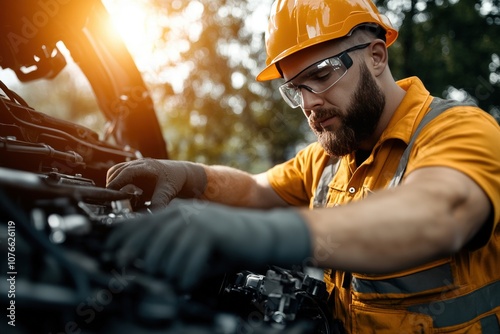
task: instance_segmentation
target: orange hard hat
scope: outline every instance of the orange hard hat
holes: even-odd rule
[[[266,49],[267,53],[266,68],[256,77],[259,82],[283,77],[276,66],[277,62],[294,53],[316,44],[349,35],[355,27],[365,24],[375,24],[383,28],[386,33],[386,45],[390,45],[396,40],[398,32],[393,28],[388,18],[384,15],[380,14],[377,8],[371,0],[276,0],[272,6],[269,24],[266,34]]]

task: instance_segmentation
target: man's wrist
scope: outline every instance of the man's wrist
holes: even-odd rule
[[[207,184],[207,176],[204,165],[199,163],[188,162],[184,162],[183,166],[185,169],[186,181],[179,195],[180,197],[187,198],[198,198],[202,196],[205,191]]]
[[[269,219],[271,222],[271,227],[274,231],[276,238],[275,246],[272,257],[273,262],[280,265],[302,265],[310,258],[312,253],[311,236],[308,226],[304,219],[300,216],[296,210],[292,209],[277,209],[269,211]]]

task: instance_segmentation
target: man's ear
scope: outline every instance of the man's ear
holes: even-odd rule
[[[378,76],[384,72],[384,70],[388,64],[388,56],[387,47],[385,43],[379,39],[375,39],[370,47],[371,53],[371,57],[373,72],[375,76]]]

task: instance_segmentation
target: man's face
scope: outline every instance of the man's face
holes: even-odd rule
[[[311,128],[318,138],[318,141],[330,156],[341,156],[346,155],[355,151],[359,148],[360,143],[370,138],[374,132],[381,116],[385,103],[385,98],[365,63],[361,62],[359,66],[360,72],[360,77],[359,82],[352,95],[345,111],[337,107],[314,109],[308,117],[308,121]],[[319,120],[326,119],[334,116],[337,116],[332,124],[320,124]],[[331,89],[335,90],[336,86]]]

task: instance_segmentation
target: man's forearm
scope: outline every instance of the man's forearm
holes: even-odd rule
[[[491,208],[487,197],[473,181],[456,171],[443,168],[427,168],[428,171],[418,171],[414,181],[388,191],[384,190],[358,202],[337,207],[303,211],[302,215],[308,223],[311,233],[315,265],[322,267],[333,268],[357,272],[380,273],[394,272],[418,265],[458,251],[479,229],[487,218]]]
[[[207,182],[205,190],[200,198],[223,204],[240,207],[267,208],[282,206],[286,206],[286,204],[274,191],[269,184],[265,173],[254,175],[248,173],[237,169],[225,166],[204,166],[207,177]]]

